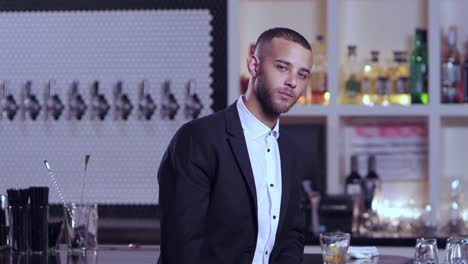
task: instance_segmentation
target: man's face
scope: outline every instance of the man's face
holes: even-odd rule
[[[259,70],[254,85],[254,93],[262,108],[265,113],[273,115],[278,115],[289,111],[301,95],[306,87],[312,65],[312,52],[308,50],[297,43],[280,38],[274,38],[271,43],[266,45],[260,56]]]

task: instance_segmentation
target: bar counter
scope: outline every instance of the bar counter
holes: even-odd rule
[[[38,255],[22,256],[12,256],[6,252],[2,252],[0,255],[0,263],[3,264],[85,264],[130,264],[156,264],[159,254],[159,246],[144,246],[133,248],[126,246],[103,245],[95,254],[89,253],[85,256],[75,256],[69,255],[63,246],[58,253],[60,254],[45,256]],[[377,258],[374,258],[371,263],[380,264],[406,264],[411,263],[411,259],[406,257],[400,256],[382,255]],[[306,248],[304,256],[303,264],[315,264],[322,263],[322,256],[318,253],[306,253],[315,251],[315,249]],[[349,264],[363,263],[358,260],[354,261],[348,261]]]

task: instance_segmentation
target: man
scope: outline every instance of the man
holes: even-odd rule
[[[235,103],[224,110],[209,116],[187,123],[179,129],[170,144],[162,160],[158,174],[159,184],[159,202],[161,210],[161,253],[158,264],[248,264],[273,263],[301,264],[303,252],[303,218],[300,211],[301,180],[305,173],[302,167],[301,158],[287,134],[279,131],[279,116],[291,108],[305,89],[312,64],[312,50],[305,38],[295,31],[284,28],[274,28],[263,32],[257,41],[255,53],[247,59],[248,70],[251,76],[247,92]]]

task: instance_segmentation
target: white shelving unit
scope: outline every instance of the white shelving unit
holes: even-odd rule
[[[440,99],[441,29],[446,30],[448,25],[455,24],[459,25],[459,49],[463,51],[461,42],[468,41],[468,30],[464,18],[468,11],[468,0],[378,0],[372,1],[353,0],[230,0],[229,21],[229,37],[230,70],[228,100],[232,104],[239,96],[239,75],[245,72],[245,60],[247,56],[248,46],[265,29],[276,26],[286,26],[297,30],[312,40],[316,34],[324,34],[327,42],[328,74],[330,97],[329,105],[324,106],[314,105],[296,105],[285,117],[320,117],[326,126],[327,154],[327,193],[341,193],[343,189],[344,175],[342,131],[347,120],[354,118],[369,118],[379,121],[415,118],[423,121],[427,124],[429,145],[427,182],[423,183],[428,200],[433,209],[431,214],[432,220],[440,220],[441,204],[446,193],[440,188],[441,182],[445,179],[447,159],[441,155],[449,155],[453,152],[458,153],[457,145],[447,146],[442,144],[454,143],[446,138],[452,135],[444,129],[461,126],[465,132],[458,131],[458,136],[468,135],[468,106],[458,105],[441,105]],[[430,101],[428,105],[399,106],[379,106],[369,107],[357,105],[342,105],[338,103],[339,85],[339,71],[347,44],[358,44],[358,50],[362,47],[364,57],[373,46],[378,45],[385,57],[390,59],[391,49],[410,50],[408,36],[413,36],[415,27],[424,27],[428,28],[429,60],[429,95]],[[468,167],[456,170],[463,178],[468,179]],[[298,16],[295,12],[299,10],[303,13],[305,8],[309,8],[307,17]],[[464,150],[461,155],[468,156],[468,150]],[[372,19],[380,19],[376,26]],[[378,32],[379,28],[384,27],[384,32]],[[353,12],[360,16],[352,18]],[[358,39],[360,43],[349,43]],[[281,10],[282,16],[277,18]],[[276,5],[281,8],[271,8]],[[292,11],[288,12],[289,5]]]
[[[450,180],[457,178],[461,180],[462,190],[466,189],[468,185],[468,163],[465,161],[468,156],[468,142],[466,139],[468,135],[468,106],[450,105],[438,105],[437,111],[440,115],[439,119],[440,123],[438,139],[440,140],[437,151],[440,153],[438,165],[440,173],[435,181],[439,181],[439,188],[440,216],[443,217],[449,215],[448,208],[450,193]],[[468,27],[466,21],[466,14],[468,11],[468,0],[445,0],[440,3],[439,19],[440,23],[439,30],[445,36],[450,25],[456,25],[458,28],[458,50],[465,54],[465,59],[468,55]],[[464,220],[468,221],[468,203],[466,202],[462,206],[465,210],[463,214]],[[463,200],[467,201],[466,194]],[[439,34],[438,40],[441,39]]]

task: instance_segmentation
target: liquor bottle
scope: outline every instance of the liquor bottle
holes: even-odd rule
[[[311,70],[310,83],[311,90],[312,94],[312,104],[328,104],[328,96],[329,98],[327,83],[327,67],[326,48],[323,36],[319,34],[316,38],[316,42],[314,46],[313,65]]]
[[[374,209],[372,205],[375,200],[375,198],[379,196],[381,191],[381,180],[376,171],[376,159],[375,155],[370,155],[368,158],[368,172],[366,176],[362,182],[362,187],[364,199],[364,208],[366,211],[370,211]]]
[[[461,83],[460,54],[457,48],[457,26],[450,26],[448,33],[448,50],[443,60],[442,65],[442,71],[441,76],[442,86],[441,95],[442,103],[461,103],[463,95]]]
[[[377,77],[375,86],[375,90],[374,103],[376,105],[383,105],[385,106],[390,104],[391,87],[390,78],[390,69],[385,69],[381,66],[380,71],[377,72]]]
[[[391,88],[391,98],[390,100],[392,104],[397,104],[399,103],[395,103],[396,87],[396,83],[397,83],[396,79],[398,78],[398,66],[400,65],[401,61],[401,51],[393,51],[393,60],[388,70],[389,72],[389,76]]]
[[[428,95],[428,68],[427,43],[427,31],[423,29],[416,29],[415,40],[415,46],[411,54],[410,61],[410,82],[411,104],[427,104],[429,100]]]
[[[349,45],[348,50],[347,59],[342,69],[342,77],[341,75],[342,82],[341,103],[344,104],[361,104],[360,70],[360,66],[357,60],[356,45]]]
[[[362,104],[370,106],[374,105],[375,101],[376,91],[376,85],[377,79],[383,70],[379,64],[379,51],[371,51],[371,58],[370,62],[366,63],[363,69],[361,85],[362,85],[361,92],[362,90]]]
[[[345,193],[351,195],[359,195],[362,193],[361,188],[362,183],[362,179],[358,172],[358,160],[356,155],[351,156],[351,170],[350,174],[346,177],[345,182]]]
[[[406,105],[404,106],[410,105],[411,101],[409,82],[409,69],[407,61],[407,52],[403,51],[394,51],[394,66],[392,69],[390,78],[391,80],[391,103],[393,104]]]

